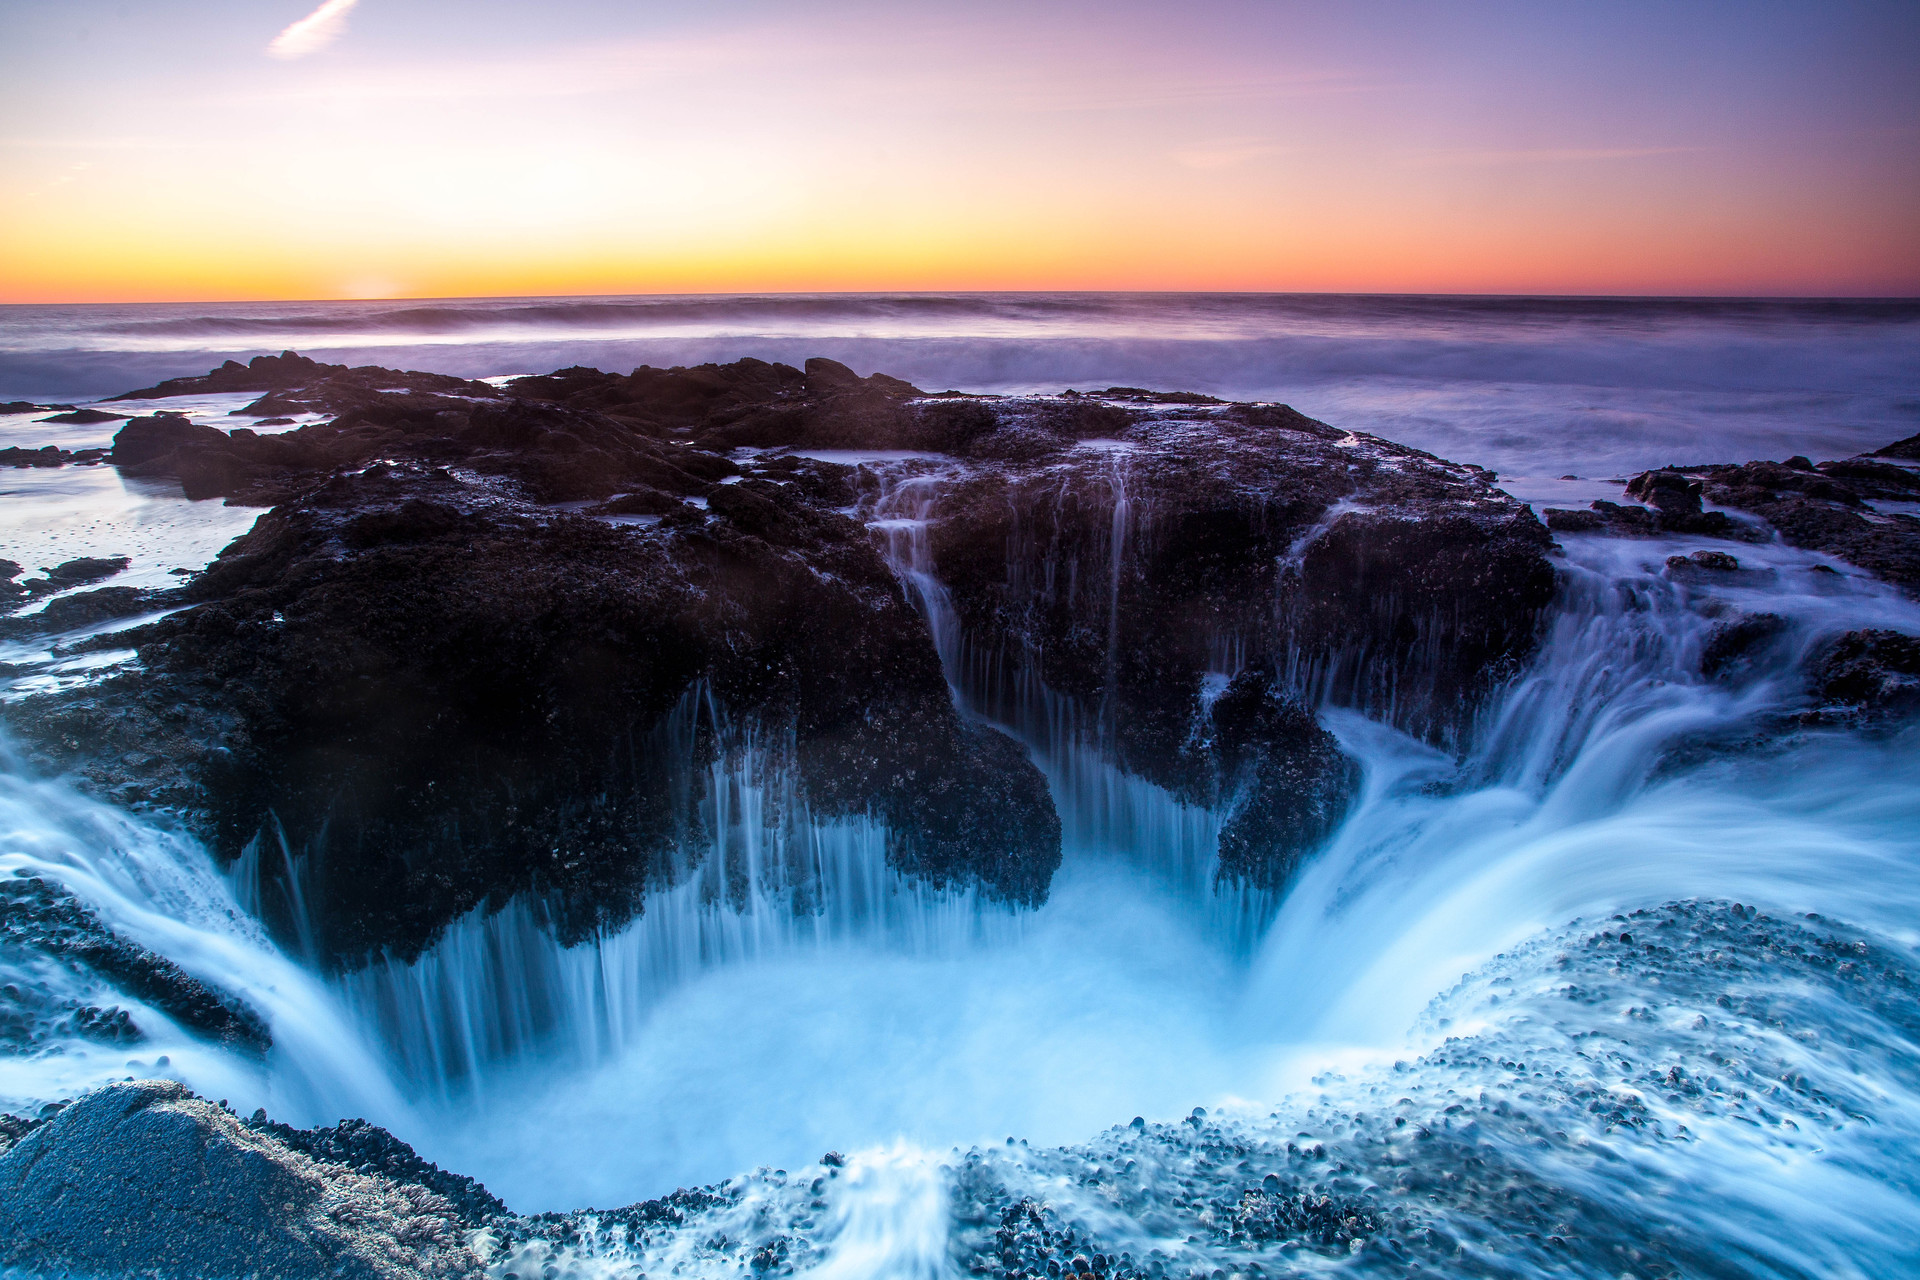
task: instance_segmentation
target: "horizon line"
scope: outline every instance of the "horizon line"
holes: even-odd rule
[[[786,289],[584,293],[427,294],[372,297],[315,296],[90,300],[0,300],[0,308],[29,307],[233,306],[263,304],[360,305],[390,303],[440,303],[608,299],[755,298],[1013,297],[1018,296],[1313,297],[1620,302],[1920,303],[1920,294],[1840,293],[1661,293],[1369,290],[1063,288],[987,289],[902,288],[898,289],[806,290]]]

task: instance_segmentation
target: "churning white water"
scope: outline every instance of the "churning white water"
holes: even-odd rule
[[[1382,1079],[1408,1112],[1487,1095],[1485,1043],[1558,1076],[1595,1058],[1583,1037],[1623,1039],[1618,1055],[1691,1076],[1754,1074],[1757,1053],[1787,1054],[1826,1109],[1816,1117],[1775,1102],[1771,1123],[1686,1113],[1684,1145],[1621,1137],[1609,1172],[1558,1116],[1545,1154],[1516,1143],[1506,1155],[1592,1213],[1675,1219],[1788,1275],[1819,1255],[1905,1265],[1920,1215],[1910,1164],[1920,1126],[1915,1024],[1814,987],[1788,964],[1741,979],[1766,998],[1795,1002],[1799,1027],[1760,1015],[1709,1035],[1695,1025],[1727,991],[1708,953],[1685,952],[1653,978],[1577,944],[1577,926],[1689,900],[1739,901],[1775,920],[1846,920],[1912,986],[1920,927],[1920,759],[1910,735],[1789,724],[1807,706],[1796,663],[1826,638],[1861,625],[1920,628],[1920,610],[1874,580],[1783,547],[1744,548],[1740,572],[1690,577],[1663,564],[1690,542],[1569,538],[1562,594],[1538,661],[1500,697],[1459,760],[1337,707],[1323,714],[1366,771],[1364,798],[1253,939],[1204,874],[1214,822],[1070,745],[1038,743],[1066,823],[1068,856],[1047,906],[1024,915],[911,885],[884,869],[882,834],[862,822],[817,822],[766,792],[783,784],[775,752],[738,740],[708,779],[712,847],[689,852],[690,877],[630,927],[583,948],[558,949],[526,906],[464,921],[426,958],[323,984],[274,951],[192,843],[17,773],[5,779],[6,866],[64,882],[123,933],[250,1001],[271,1020],[276,1046],[260,1067],[162,1029],[131,1058],[74,1041],[2,1067],[10,1103],[64,1095],[102,1078],[173,1073],[203,1091],[308,1123],[364,1113],[526,1210],[621,1204],[760,1166],[804,1171],[829,1147],[860,1152],[801,1226],[780,1218],[823,1275],[945,1275],[961,1217],[947,1202],[990,1169],[998,1187],[1036,1186],[1052,1206],[1149,1255],[1205,1257],[1047,1166],[1100,1160],[1101,1131],[1130,1115],[1170,1122],[1198,1104],[1216,1114],[1191,1133],[1237,1132],[1256,1148],[1269,1128],[1360,1131]],[[1723,683],[1699,676],[1700,650],[1716,621],[1763,608],[1789,623],[1745,674]],[[1658,1186],[1714,1188],[1705,1217],[1646,1199]],[[1618,1013],[1652,993],[1678,1007],[1636,1023]],[[595,1267],[640,1266],[641,1252],[611,1250]]]
[[[703,779],[704,843],[682,850],[684,877],[628,926],[573,949],[556,946],[532,903],[462,919],[425,957],[324,980],[270,943],[251,915],[271,843],[224,875],[191,840],[8,765],[0,771],[0,871],[62,883],[117,931],[257,1009],[274,1036],[264,1061],[206,1044],[151,1010],[26,955],[0,974],[18,1008],[120,1003],[149,1037],[128,1049],[46,1025],[33,1053],[0,1057],[0,1109],[26,1110],[108,1079],[160,1075],[300,1125],[364,1115],[527,1212],[617,1206],[708,1183],[657,1214],[600,1214],[569,1238],[492,1242],[497,1275],[731,1275],[783,1265],[815,1276],[940,1277],[1082,1257],[1105,1274],[1282,1274],[1340,1266],[1467,1275],[1920,1275],[1920,746],[1915,730],[1823,718],[1805,690],[1804,659],[1836,635],[1868,626],[1920,633],[1920,606],[1862,573],[1780,545],[1740,546],[1737,572],[1669,570],[1698,541],[1567,536],[1560,592],[1536,660],[1493,700],[1455,754],[1336,704],[1319,713],[1364,769],[1363,792],[1334,838],[1277,902],[1212,886],[1219,818],[1113,769],[1097,751],[1103,709],[1073,705],[964,642],[925,548],[944,463],[876,458],[889,483],[866,517],[924,612],[962,709],[1024,740],[1051,781],[1066,854],[1047,905],[1024,913],[906,881],[884,866],[885,833],[870,822],[810,816],[783,764],[783,743],[755,740],[698,691],[677,713],[687,742],[703,721],[725,745]],[[1785,619],[1747,662],[1709,679],[1700,660],[1716,625],[1756,612]],[[1135,519],[1116,454],[1111,558],[1117,572]]]

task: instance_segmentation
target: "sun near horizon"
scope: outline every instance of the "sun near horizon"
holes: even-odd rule
[[[730,1],[711,5],[337,0],[242,5],[158,3],[124,14],[105,0],[12,5],[0,19],[0,146],[13,177],[0,197],[0,303],[227,301],[713,293],[1070,290],[1713,296],[1917,296],[1920,282],[1920,9],[1908,4],[1618,5],[1603,12],[1493,3],[1312,5],[1275,0],[1208,0],[1174,15],[1145,3],[940,6]]]

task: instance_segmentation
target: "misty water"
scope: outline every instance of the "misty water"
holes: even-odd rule
[[[528,1212],[618,1205],[716,1183],[679,1226],[640,1232],[614,1218],[565,1240],[498,1242],[498,1274],[737,1274],[756,1249],[819,1276],[957,1276],[1051,1240],[1114,1269],[1183,1276],[1424,1267],[1435,1274],[1880,1276],[1920,1272],[1920,760],[1915,730],[1823,721],[1799,673],[1809,652],[1862,626],[1920,633],[1920,604],[1846,564],[1776,543],[1741,547],[1741,571],[1704,580],[1665,565],[1707,541],[1564,536],[1560,587],[1538,652],[1447,753],[1354,709],[1323,701],[1319,717],[1365,769],[1361,799],[1281,899],[1214,888],[1218,819],[1116,770],[1100,755],[1101,713],[993,670],[967,648],[924,549],[947,461],[870,457],[883,485],[862,513],[923,611],[962,709],[1020,736],[1048,776],[1064,826],[1065,860],[1045,906],[1021,912],[906,881],[884,866],[885,833],[869,822],[812,819],[772,743],[757,741],[696,689],[665,733],[710,728],[725,745],[704,779],[705,840],[682,849],[685,876],[630,926],[573,949],[552,942],[535,902],[474,914],[420,959],[323,978],[255,922],[261,895],[301,879],[268,841],[226,871],[185,835],[9,765],[0,776],[0,870],[62,881],[118,931],[246,999],[270,1021],[275,1047],[261,1064],[198,1041],[116,992],[150,1038],[130,1052],[71,1035],[0,1061],[0,1109],[25,1111],[106,1080],[160,1075],[300,1125],[364,1115]],[[0,313],[0,395],[74,402],[267,349],[491,377],[559,367],[825,354],[937,389],[1035,390],[1135,385],[1287,400],[1310,415],[1500,469],[1516,496],[1555,504],[1622,496],[1614,477],[1667,462],[1846,456],[1920,431],[1920,308],[1891,304],[1759,304],[1034,296],[7,309]],[[202,565],[253,518],[89,469],[1,474],[0,557],[131,554],[144,581]],[[1266,1222],[1301,1188],[1393,1189],[1398,1218],[1368,1228],[1366,1248],[1256,1249]],[[1704,678],[1700,654],[1717,622],[1761,611],[1786,621],[1730,678]],[[58,661],[45,641],[4,646],[15,695],[131,655]],[[1115,562],[1150,513],[1127,501],[1127,452],[1112,450]],[[96,443],[114,424],[67,435],[18,415],[0,419],[1,443]],[[25,961],[0,979],[27,988],[68,979]],[[243,397],[188,406],[215,419]]]

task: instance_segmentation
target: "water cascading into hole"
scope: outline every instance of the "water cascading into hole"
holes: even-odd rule
[[[1748,575],[1712,586],[1675,580],[1657,567],[1676,546],[1598,539],[1570,544],[1560,592],[1537,658],[1493,699],[1459,758],[1351,712],[1328,720],[1366,769],[1365,791],[1325,853],[1305,869],[1266,938],[1256,984],[1283,1040],[1332,1034],[1372,1042],[1408,1025],[1427,999],[1473,964],[1535,931],[1578,916],[1696,896],[1720,896],[1800,911],[1815,904],[1841,918],[1890,928],[1920,887],[1884,841],[1894,832],[1876,815],[1902,788],[1841,784],[1827,812],[1818,793],[1850,757],[1862,768],[1885,770],[1889,744],[1846,724],[1800,729],[1809,661],[1840,634],[1867,625],[1915,631],[1920,615],[1896,589],[1862,575],[1825,573],[1815,558],[1783,547],[1750,549]],[[1718,626],[1752,609],[1785,620],[1742,677],[1716,680],[1701,673],[1701,656]],[[1866,887],[1888,873],[1884,898]]]
[[[521,897],[498,909],[479,908],[453,924],[427,952],[410,962],[388,959],[343,975],[336,984],[350,1007],[381,1032],[405,1078],[453,1095],[486,1089],[490,1068],[538,1056],[573,1067],[606,1061],[634,1043],[652,1007],[668,992],[711,970],[853,944],[921,956],[954,955],[1018,935],[1018,916],[969,889],[937,889],[902,876],[887,865],[887,827],[865,816],[824,818],[811,813],[797,780],[788,743],[731,722],[707,689],[692,690],[669,718],[668,740],[698,779],[696,813],[674,855],[674,880],[651,889],[638,919],[577,946],[560,946],[538,902]],[[703,718],[717,745],[711,760],[701,764],[695,738]]]
[[[1180,801],[1163,788],[1122,770],[1113,760],[1113,717],[1120,670],[1122,593],[1138,515],[1129,487],[1129,451],[1107,447],[1100,486],[1110,511],[1101,525],[1105,543],[1091,548],[1102,572],[1086,602],[1102,608],[1105,637],[1102,691],[1092,706],[1047,687],[1038,653],[975,645],[966,635],[932,558],[930,527],[938,517],[942,488],[960,475],[952,464],[928,470],[922,461],[880,467],[879,495],[872,501],[868,526],[882,535],[889,562],[927,617],[956,705],[966,713],[1021,740],[1046,777],[1062,826],[1064,852],[1069,859],[1122,860],[1150,877],[1159,889],[1207,921],[1208,930],[1237,952],[1246,952],[1277,905],[1272,894],[1237,884],[1216,884],[1221,813]],[[1007,550],[1007,579],[1012,597],[1029,596],[1043,604],[1074,603],[1089,568],[1062,547],[1058,522],[1042,545],[1039,532],[1017,519],[1025,504],[1016,503],[1016,529]],[[1234,637],[1220,642],[1220,686],[1240,669],[1242,646]],[[1072,498],[1070,475],[1032,505],[1060,509]]]

